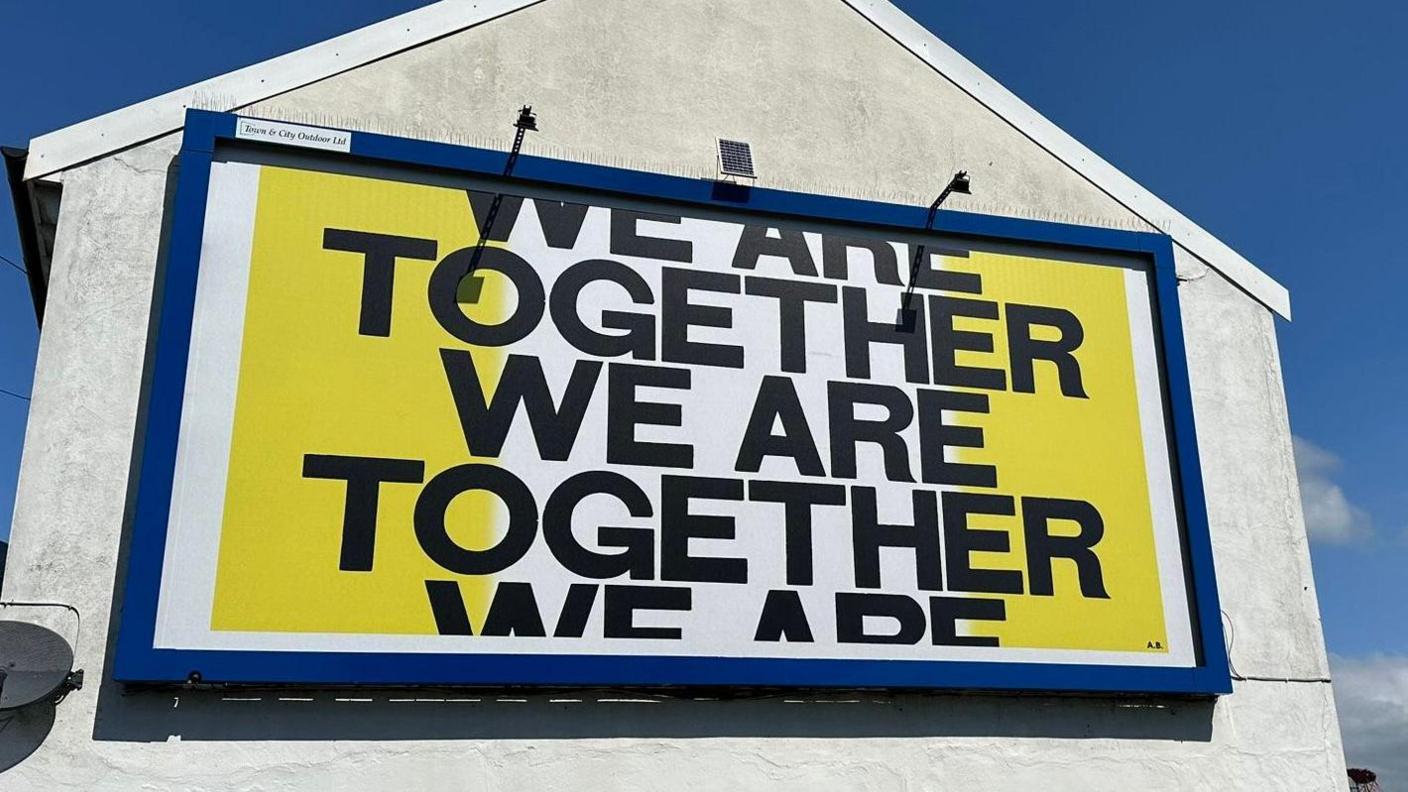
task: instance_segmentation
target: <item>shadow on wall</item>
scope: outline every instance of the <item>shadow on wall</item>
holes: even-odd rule
[[[51,702],[43,702],[18,711],[0,714],[0,774],[21,763],[41,746],[54,726],[57,707]]]
[[[786,693],[718,698],[667,696],[655,692],[584,690],[550,692],[445,690],[206,690],[127,688],[113,681],[106,661],[98,692],[93,739],[104,741],[163,742],[176,735],[185,740],[241,741],[661,738],[753,737],[768,738],[978,737],[1211,741],[1214,702],[1210,700],[1130,699],[959,694],[831,693]],[[129,469],[127,502],[104,657],[114,656],[142,452],[137,443]],[[167,193],[151,319],[155,323],[166,256],[177,162],[168,170]],[[142,438],[148,406],[153,346],[150,334],[135,437]],[[11,761],[0,739],[0,770]]]
[[[480,693],[473,691],[340,692],[287,690],[279,692],[152,690],[124,693],[120,685],[105,679],[100,692],[94,739],[109,741],[164,741],[175,735],[184,740],[369,740],[680,738],[750,737],[763,738],[993,737],[1078,739],[1093,738],[1193,741],[1211,740],[1212,701],[1157,702],[1078,698],[911,694],[788,694],[775,698],[737,699],[662,699],[645,692]]]

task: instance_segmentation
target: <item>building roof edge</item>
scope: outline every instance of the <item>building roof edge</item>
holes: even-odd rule
[[[210,109],[235,110],[498,18],[546,0],[444,0],[268,60],[220,75],[40,136],[31,141],[24,179],[41,179],[77,165],[181,129],[187,107],[218,104]],[[1179,245],[1227,277],[1259,302],[1288,320],[1291,314],[1288,290],[1240,254],[1080,143],[887,0],[840,0],[905,49],[1154,228],[1168,234]]]

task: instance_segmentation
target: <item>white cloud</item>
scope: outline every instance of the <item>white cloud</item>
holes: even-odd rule
[[[1373,533],[1372,520],[1367,512],[1349,501],[1339,484],[1333,480],[1343,467],[1342,460],[1334,454],[1300,437],[1292,437],[1297,471],[1300,480],[1301,496],[1307,529],[1312,539],[1331,543],[1346,544],[1368,539]]]
[[[1333,685],[1348,766],[1372,769],[1379,775],[1381,787],[1386,790],[1408,789],[1408,656],[1379,655],[1354,659],[1331,655]]]

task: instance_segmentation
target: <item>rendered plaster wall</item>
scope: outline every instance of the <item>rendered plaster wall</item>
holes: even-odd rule
[[[90,683],[59,706],[0,721],[0,790],[48,789],[720,789],[1343,789],[1343,761],[1297,489],[1272,315],[1194,256],[1179,250],[1180,291],[1220,590],[1238,679],[1233,694],[1212,702],[950,695],[646,702],[590,693],[474,698],[461,693],[348,694],[314,691],[279,694],[125,691],[105,677],[121,558],[148,324],[177,138],[167,137],[64,172],[64,194],[3,596],[66,600],[84,613],[78,660]],[[651,2],[551,1],[246,109],[252,115],[331,119],[351,128],[505,146],[518,104],[534,103],[544,130],[530,138],[530,151],[695,175],[712,175],[715,136],[752,140],[764,185],[924,204],[949,172],[970,169],[978,196],[957,198],[952,208],[1134,228],[1150,227],[887,38],[839,0]]]

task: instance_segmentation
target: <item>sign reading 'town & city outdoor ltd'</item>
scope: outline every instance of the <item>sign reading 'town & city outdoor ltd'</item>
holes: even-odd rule
[[[234,117],[193,112],[186,133],[117,673],[121,680],[255,683],[749,685],[941,687],[1218,693],[1227,683],[1191,425],[1167,238],[953,214],[925,233],[922,210],[758,190],[721,197],[706,183],[524,158],[518,182],[487,181],[503,155],[352,133],[347,154],[292,152],[236,142]],[[899,311],[919,251],[910,314]]]

